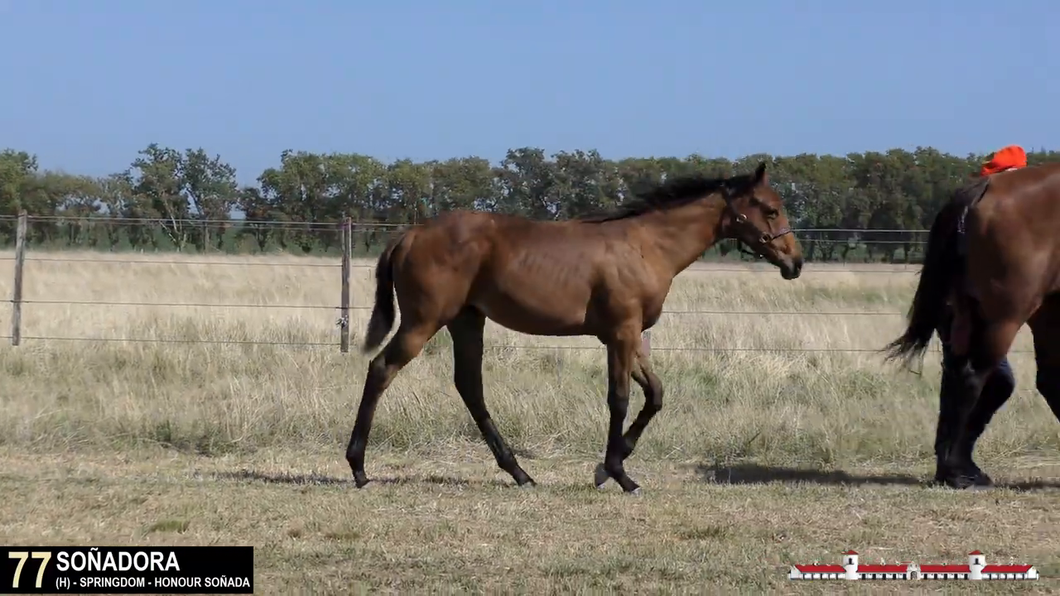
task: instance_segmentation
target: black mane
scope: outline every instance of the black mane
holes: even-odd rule
[[[699,174],[694,174],[674,178],[644,193],[640,193],[633,199],[609,211],[588,214],[575,218],[579,221],[596,223],[636,217],[649,212],[658,211],[681,206],[713,193],[724,187],[737,188],[752,182],[754,174],[745,174],[729,177],[709,177]]]

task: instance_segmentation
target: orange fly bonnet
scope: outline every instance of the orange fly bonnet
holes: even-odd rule
[[[1017,145],[1009,145],[997,151],[990,160],[983,164],[980,172],[980,176],[986,176],[1011,169],[1021,168],[1027,166],[1027,158],[1026,153],[1023,148]]]

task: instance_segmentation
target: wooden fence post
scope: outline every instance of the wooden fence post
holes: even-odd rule
[[[649,329],[642,332],[642,349],[645,355],[650,359],[651,351],[651,330]]]
[[[341,274],[342,278],[341,285],[340,308],[340,350],[343,354],[349,352],[350,335],[349,313],[350,299],[351,257],[352,249],[352,218],[344,217],[341,227],[342,231],[342,259]]]
[[[27,228],[27,212],[23,209],[18,215],[15,245],[14,279],[12,301],[13,306],[11,322],[11,346],[19,346],[21,338],[21,315],[23,284],[23,273]]]

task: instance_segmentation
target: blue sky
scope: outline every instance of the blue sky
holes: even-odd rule
[[[0,0],[0,145],[36,152],[43,167],[96,175],[122,170],[151,141],[177,148],[202,147],[229,160],[248,184],[286,148],[366,153],[388,161],[405,156],[416,160],[476,155],[499,161],[510,147],[537,146],[549,151],[596,148],[606,157],[699,154],[732,158],[751,153],[834,153],[930,145],[954,153],[986,152],[1011,142],[1034,148],[1060,148],[1060,35],[1060,3],[1026,0],[1013,5],[975,0],[861,2],[781,0],[732,2],[677,0],[539,0],[532,2],[472,0],[307,0],[299,2],[268,0]]]

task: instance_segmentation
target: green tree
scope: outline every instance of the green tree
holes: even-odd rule
[[[188,149],[183,153],[154,143],[139,152],[126,174],[131,181],[134,194],[138,197],[138,210],[143,217],[160,219],[162,228],[179,252],[192,242],[201,250],[210,245],[210,220],[227,220],[238,198],[235,169],[226,163],[218,156],[211,157],[202,149]],[[223,224],[215,228],[224,229]]]

